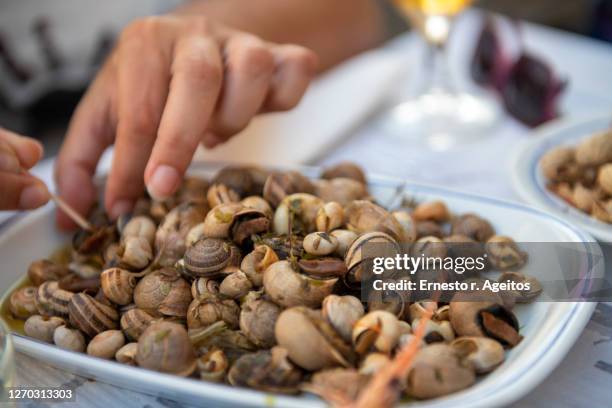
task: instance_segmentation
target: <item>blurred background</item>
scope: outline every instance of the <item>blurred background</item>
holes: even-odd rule
[[[51,156],[56,154],[72,111],[92,77],[112,47],[117,34],[133,18],[145,15],[163,13],[175,7],[182,2],[178,0],[108,0],[103,2],[76,0],[41,1],[37,0],[3,0],[0,4],[0,125],[42,140],[47,148],[46,155]],[[545,25],[612,43],[612,0],[536,0],[526,1],[504,0],[485,0],[477,2],[477,7],[510,17]],[[399,26],[393,28],[394,33],[405,29],[403,21],[398,18]]]

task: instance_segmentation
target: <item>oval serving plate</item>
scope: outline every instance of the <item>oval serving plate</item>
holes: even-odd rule
[[[604,242],[612,242],[612,225],[597,220],[570,205],[566,202],[549,191],[545,186],[546,182],[539,168],[539,161],[544,154],[551,149],[561,145],[574,146],[582,139],[612,126],[612,113],[608,112],[586,117],[561,119],[534,131],[531,139],[517,149],[511,161],[512,175],[512,181],[515,189],[522,199],[531,204],[562,217],[586,230],[598,239]]]
[[[507,353],[507,359],[500,367],[468,389],[442,398],[403,404],[412,407],[489,407],[505,405],[517,400],[538,385],[559,363],[574,343],[592,314],[596,303],[554,302],[543,302],[517,306],[516,310],[524,339],[519,345]],[[14,339],[17,350],[49,364],[76,374],[125,388],[174,400],[201,405],[230,406],[325,407],[324,402],[310,395],[296,397],[279,395],[182,378],[127,366],[78,353],[62,350],[16,333]],[[380,177],[370,177],[370,190],[380,203],[390,205],[405,195],[418,200],[440,199],[445,201],[453,212],[476,212],[489,219],[500,233],[511,236],[519,242],[593,242],[591,237],[558,218],[525,206],[457,192]],[[0,287],[6,290],[22,277],[31,261],[46,256],[70,238],[66,235],[58,233],[54,225],[53,208],[48,206],[29,215],[14,219],[0,226]],[[193,175],[210,176],[219,169],[219,165],[196,165],[190,170]],[[603,273],[603,266],[597,265],[587,256],[580,265],[582,270],[598,274]],[[315,177],[319,172],[313,168],[297,168],[307,175]],[[537,271],[526,271],[526,273],[537,276]]]

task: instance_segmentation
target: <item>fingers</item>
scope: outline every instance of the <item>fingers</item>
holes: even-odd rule
[[[114,156],[105,194],[105,205],[110,217],[114,218],[131,210],[135,201],[141,196],[144,189],[144,171],[156,139],[157,133],[168,92],[170,74],[169,67],[169,55],[164,52],[164,43],[156,40],[155,32],[160,29],[156,20],[148,20],[141,26],[137,26],[132,30],[140,30],[123,42],[119,50],[118,83],[118,111],[119,118]]]
[[[268,46],[261,40],[255,37],[246,35],[236,35],[229,40],[225,48],[226,58],[226,73],[224,79],[224,85],[213,129],[215,134],[224,138],[228,138],[244,129],[261,108],[269,91],[271,80],[275,70],[275,64],[274,57]]]
[[[43,157],[43,147],[39,142],[33,139],[19,135],[4,129],[0,128],[0,169],[12,167],[16,166],[23,169],[30,169]]]
[[[220,91],[223,72],[221,56],[217,44],[210,36],[194,36],[184,38],[176,44],[174,59],[172,66],[172,78],[168,97],[160,125],[157,139],[145,171],[145,181],[149,193],[153,198],[164,199],[173,194],[179,186],[182,178],[191,161],[198,144],[204,135],[215,107]]]
[[[65,201],[81,214],[86,215],[96,200],[97,195],[93,180],[98,161],[105,149],[112,143],[114,136],[114,124],[111,113],[112,87],[112,72],[107,65],[92,85],[77,107],[69,126],[67,134],[57,159],[55,169],[55,178],[59,193]],[[57,211],[57,224],[64,230],[72,229],[77,226],[61,211]]]
[[[41,206],[48,202],[50,198],[49,193],[43,182],[29,174],[23,173],[18,174],[5,172],[0,172],[0,210],[12,210],[16,209],[23,210],[30,210]]]
[[[273,48],[273,52],[276,60],[277,70],[272,80],[271,89],[265,107],[265,111],[279,111],[291,109],[297,105],[304,94],[308,86],[316,73],[318,62],[316,55],[311,51],[303,47],[294,45],[280,45]]]

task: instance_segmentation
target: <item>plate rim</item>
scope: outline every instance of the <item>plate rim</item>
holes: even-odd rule
[[[607,227],[605,223],[593,219],[587,215],[565,203],[560,199],[545,192],[537,182],[539,175],[538,165],[540,156],[538,150],[551,141],[560,137],[561,133],[582,126],[599,122],[607,121],[612,125],[612,110],[603,110],[595,113],[563,117],[553,121],[532,131],[529,139],[520,144],[511,154],[510,167],[511,180],[514,190],[522,200],[544,211],[548,211],[561,218],[587,231],[598,239],[605,242],[612,242],[612,226]]]

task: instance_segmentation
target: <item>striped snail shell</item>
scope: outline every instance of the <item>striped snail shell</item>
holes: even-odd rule
[[[186,272],[195,277],[210,277],[219,275],[225,267],[232,265],[239,250],[235,245],[222,239],[214,238],[203,238],[187,249],[183,261]]]
[[[120,326],[126,336],[133,341],[138,341],[139,337],[154,320],[153,316],[141,309],[137,308],[133,308],[123,314],[120,321]]]
[[[13,316],[20,319],[26,319],[31,316],[38,313],[36,305],[36,300],[37,288],[33,286],[26,286],[12,293],[9,299],[9,308]]]
[[[137,283],[136,277],[128,271],[118,268],[113,268],[105,270],[101,275],[101,285],[104,295],[111,301],[119,305],[126,305],[132,302],[133,298],[134,289]]]
[[[177,270],[173,268],[162,268],[147,275],[138,282],[134,291],[134,302],[137,307],[156,317],[161,315],[166,316],[185,317],[189,304],[192,300],[190,283],[183,279]]]
[[[51,316],[68,317],[69,312],[68,307],[70,301],[74,294],[73,293],[59,288],[59,283],[56,281],[47,281],[38,287],[36,295],[36,306],[40,314],[44,316]]]
[[[119,319],[118,312],[112,307],[102,303],[90,296],[84,293],[80,293],[73,295],[68,307],[71,325],[80,330],[90,337],[92,337],[104,331],[117,328]]]

